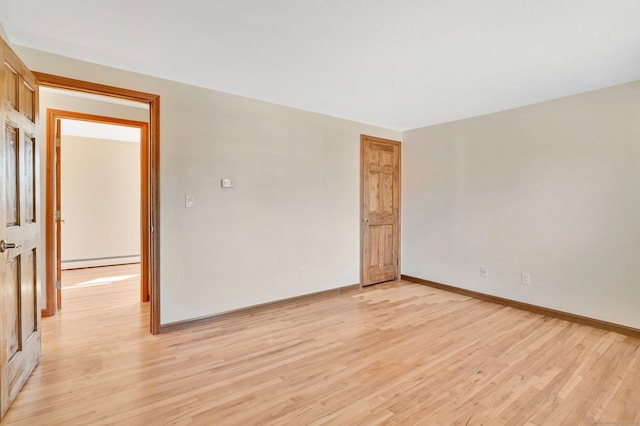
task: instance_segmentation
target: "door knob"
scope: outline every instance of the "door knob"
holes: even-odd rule
[[[11,249],[20,248],[20,245],[18,245],[14,243],[8,243],[4,240],[1,240],[0,243],[0,253],[2,253],[6,251],[4,250]]]

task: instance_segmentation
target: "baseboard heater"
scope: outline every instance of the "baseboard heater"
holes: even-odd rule
[[[102,266],[106,266],[126,264],[136,263],[140,263],[140,255],[124,255],[122,256],[116,256],[93,258],[62,260],[62,268],[63,270],[84,268]]]

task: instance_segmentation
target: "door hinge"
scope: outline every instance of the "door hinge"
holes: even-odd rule
[[[55,284],[55,288],[58,290],[61,290],[61,281],[57,280]]]
[[[57,137],[55,139],[55,147],[61,147],[61,138]]]
[[[154,227],[152,224],[150,227],[150,232],[153,233],[154,231]]]
[[[54,213],[54,219],[56,220],[60,220],[61,218],[61,210],[55,210]]]

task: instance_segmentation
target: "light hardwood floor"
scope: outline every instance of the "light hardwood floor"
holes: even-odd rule
[[[138,302],[138,277],[131,277],[109,283],[80,284],[97,278],[98,271],[117,278],[137,274],[136,266],[84,270],[65,274],[65,306],[63,314],[43,321],[43,358],[2,424],[41,425],[112,424],[135,425],[164,424],[244,425],[265,424],[317,425],[322,424],[526,425],[595,424],[599,421],[620,424],[640,424],[640,340],[473,299],[423,286],[402,282],[371,287],[349,294],[322,298],[311,302],[296,302],[204,326],[158,336],[148,335],[148,308]]]

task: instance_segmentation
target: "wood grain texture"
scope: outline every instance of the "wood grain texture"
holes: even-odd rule
[[[3,82],[0,93],[0,122],[3,126],[0,135],[0,239],[14,245],[0,254],[0,417],[1,419],[36,365],[40,357],[39,276],[36,259],[41,254],[39,224],[34,222],[33,211],[38,208],[38,187],[33,184],[38,180],[37,171],[33,166],[34,158],[38,158],[40,144],[35,140],[38,100],[36,79],[4,40],[0,39],[0,78]]]
[[[361,203],[360,207],[361,225],[361,282],[364,286],[397,279],[399,274],[400,220],[400,205],[401,201],[400,192],[400,142],[383,139],[365,135],[361,135],[361,188],[360,193]]]
[[[262,311],[281,307],[293,303],[310,303],[316,300],[337,295],[350,293],[362,289],[360,284],[346,286],[332,289],[274,301],[251,306],[208,316],[165,324],[161,326],[161,333],[168,333],[197,326],[208,325],[224,320],[228,320],[236,317],[259,314]]]
[[[47,132],[47,150],[56,153],[51,160],[56,164],[49,169],[55,173],[51,174],[47,173],[46,187],[54,190],[55,197],[47,197],[47,202],[54,204],[53,208],[47,204],[47,212],[56,225],[47,229],[47,235],[51,233],[55,234],[55,247],[46,246],[48,252],[55,263],[55,270],[51,269],[52,276],[48,276],[46,298],[46,307],[54,303],[51,299],[55,299],[56,311],[62,309],[62,292],[54,286],[57,281],[61,281],[62,261],[61,256],[56,254],[62,253],[62,216],[55,218],[52,211],[62,211],[61,188],[61,147],[56,144],[56,140],[61,140],[62,135],[61,126],[61,119],[67,119],[100,123],[137,128],[140,130],[141,142],[140,146],[141,200],[140,210],[141,250],[141,258],[144,272],[141,279],[140,294],[142,301],[149,301],[149,276],[148,272],[149,254],[148,246],[149,242],[148,222],[147,217],[149,213],[149,188],[147,176],[149,169],[147,150],[149,146],[147,139],[149,125],[144,122],[77,112],[54,109],[47,109],[47,123],[53,123],[46,128],[53,133]]]
[[[45,196],[45,210],[43,215],[45,222],[45,233],[44,237],[45,245],[45,285],[46,291],[44,295],[45,301],[45,306],[42,310],[42,317],[46,317],[55,315],[57,308],[56,298],[48,296],[56,294],[55,284],[57,272],[57,257],[56,252],[57,240],[56,236],[57,222],[55,218],[56,188],[55,182],[51,177],[56,175],[56,152],[53,141],[46,140],[45,152],[46,160],[45,171],[45,177],[46,181],[44,190]],[[51,121],[51,117],[47,117],[46,126],[46,135],[55,134],[56,130],[56,121]]]
[[[311,301],[297,300],[256,312],[173,333],[154,336],[147,334],[147,305],[138,302],[137,269],[127,266],[96,268],[67,288],[69,274],[63,277],[66,307],[59,316],[43,319],[43,359],[7,415],[5,425],[28,424],[66,425],[75,424],[277,425],[364,424],[441,425],[575,425],[601,421],[640,422],[640,340],[633,338],[412,283],[394,282]],[[96,272],[107,271],[102,278]]]
[[[160,99],[158,95],[59,76],[34,71],[33,73],[41,85],[51,87],[120,98],[147,103],[149,107],[148,143],[142,146],[143,151],[141,173],[144,173],[141,180],[141,190],[148,195],[141,197],[141,256],[143,268],[143,279],[149,283],[148,290],[141,291],[141,299],[150,301],[150,330],[152,334],[160,334],[160,267],[159,196],[160,132]],[[52,265],[55,260],[52,254],[48,250],[46,264],[48,280],[52,280],[55,270]],[[53,154],[47,151],[47,176],[51,173]],[[47,179],[46,195],[48,204],[53,190],[51,182]],[[47,248],[53,243],[53,235],[48,226],[46,233]],[[51,306],[47,303],[47,307],[42,314],[55,315],[55,303]],[[52,223],[47,217],[48,223]]]
[[[60,142],[62,138],[61,120],[49,111],[47,112],[48,120],[55,122],[55,133],[51,139],[51,135],[47,135],[47,150],[52,149],[55,153],[55,175],[53,178],[55,182],[55,212],[62,212],[61,187],[61,175],[62,159]],[[47,299],[55,297],[57,310],[62,310],[62,294],[61,290],[56,284],[62,280],[62,216],[61,214],[54,217],[55,225],[55,251],[56,255],[55,259],[56,269],[55,283],[48,282],[46,294]],[[46,247],[47,252],[53,248]],[[46,176],[47,181],[52,177]]]
[[[461,288],[445,284],[435,282],[403,274],[401,276],[402,280],[424,285],[472,297],[494,303],[500,304],[518,309],[529,311],[535,313],[581,324],[614,332],[626,335],[633,337],[640,338],[640,329],[635,328],[587,317],[521,302]]]

